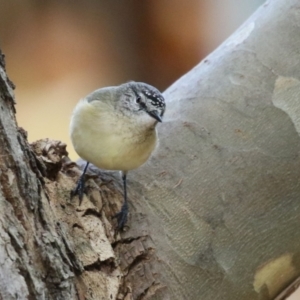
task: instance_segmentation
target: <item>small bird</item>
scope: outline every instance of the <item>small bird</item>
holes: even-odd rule
[[[165,111],[165,102],[161,93],[154,87],[145,83],[132,81],[121,85],[102,88],[95,91],[79,101],[74,110],[71,118],[70,127],[70,137],[75,150],[80,157],[87,161],[83,172],[72,195],[78,194],[81,205],[84,189],[84,176],[90,163],[101,169],[121,171],[123,183],[124,195],[124,201],[120,212],[116,214],[118,225],[117,229],[122,229],[127,221],[128,208],[127,195],[127,187],[126,180],[128,171],[135,169],[139,167],[146,162],[155,148],[157,143],[156,125],[161,122]]]

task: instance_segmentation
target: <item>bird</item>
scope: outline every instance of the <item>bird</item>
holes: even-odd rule
[[[79,195],[79,206],[83,197],[85,181],[84,177],[90,163],[91,163],[100,169],[120,171],[123,183],[123,202],[121,210],[114,216],[117,220],[117,230],[123,229],[127,221],[128,210],[127,189],[127,173],[132,170],[137,168],[144,164],[149,158],[156,147],[157,143],[157,132],[156,127],[158,123],[162,122],[166,107],[165,100],[163,96],[158,89],[148,84],[141,82],[131,81],[120,85],[101,88],[94,91],[79,101],[75,107],[71,117],[70,126],[70,136],[74,149],[79,156],[87,162],[75,188],[71,196]]]

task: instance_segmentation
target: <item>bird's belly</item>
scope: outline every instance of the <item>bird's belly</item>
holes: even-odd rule
[[[110,127],[109,130],[105,130],[97,131],[97,128],[87,128],[85,131],[81,126],[81,130],[74,130],[71,134],[71,138],[75,149],[79,156],[92,163],[96,166],[102,169],[128,171],[137,168],[146,162],[154,149],[156,144],[156,132],[155,130],[141,139],[140,137],[133,135],[131,131],[125,132],[117,128]]]

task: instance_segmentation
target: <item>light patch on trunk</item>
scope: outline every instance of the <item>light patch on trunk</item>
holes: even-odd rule
[[[300,81],[294,78],[286,77],[278,77],[275,84],[274,92],[272,97],[272,101],[275,107],[280,109],[285,112],[289,116],[295,127],[299,135],[300,132],[300,107],[299,103],[300,93]]]
[[[253,284],[254,288],[257,293],[261,293],[263,289],[267,288],[269,296],[272,298],[278,294],[292,279],[296,277],[297,273],[293,265],[292,258],[293,260],[293,255],[287,253],[268,262],[258,268],[255,274]]]
[[[7,169],[6,173],[8,178],[9,184],[11,187],[12,185],[13,184],[15,180],[15,176],[11,169]]]

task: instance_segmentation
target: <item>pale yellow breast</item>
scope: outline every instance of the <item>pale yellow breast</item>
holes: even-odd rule
[[[144,126],[139,126],[129,118],[121,114],[116,115],[112,108],[105,103],[98,101],[95,103],[89,103],[85,101],[81,101],[74,110],[70,126],[70,133],[72,142],[75,150],[79,156],[100,168],[111,170],[120,170],[127,171],[138,167],[147,161],[155,147],[156,143],[156,130],[148,128]]]

